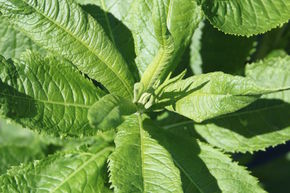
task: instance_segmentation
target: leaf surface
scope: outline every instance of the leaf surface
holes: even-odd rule
[[[136,61],[140,74],[144,73],[147,67],[157,55],[158,51],[161,46],[154,31],[153,16],[153,0],[146,1],[140,0],[132,1],[134,0],[105,0],[107,1],[99,0],[91,0],[85,1],[77,0],[78,3],[83,4],[94,4],[99,6],[111,13],[118,19],[124,23],[132,33],[134,38],[136,57]],[[201,9],[195,1],[185,0],[167,0],[165,1],[160,1],[168,11],[166,24],[174,40],[175,48],[175,52],[172,56],[172,64],[177,63],[185,49],[190,42],[190,39],[201,18]]]
[[[117,96],[115,96],[110,94],[103,97],[98,101],[89,109],[88,116],[89,121],[92,127],[103,130],[111,129],[115,128],[119,125],[124,121],[124,116],[132,114],[136,112],[137,111],[137,107],[132,103],[124,98]]]
[[[119,127],[117,135],[115,139],[116,149],[111,155],[109,159],[110,180],[116,193],[124,192],[125,193],[149,192],[156,193],[182,193],[179,171],[175,166],[170,155],[155,139],[151,138],[147,131],[142,127],[141,118],[136,115],[132,115]]]
[[[18,31],[8,22],[7,18],[0,16],[0,52],[4,57],[9,58],[20,58],[21,54],[28,49],[31,50],[45,52],[39,48],[34,42],[24,34],[19,31]]]
[[[195,1],[185,0],[174,0],[176,1],[169,0],[164,1],[160,1],[159,5],[163,5],[167,13],[166,18],[166,25],[169,31],[173,38],[174,44],[174,51],[171,55],[171,59],[170,63],[171,67],[167,70],[173,69],[176,65],[180,59],[185,49],[189,43],[194,30],[196,29],[201,19],[201,9]],[[155,1],[150,0],[146,1],[139,0],[134,9],[136,15],[133,17],[134,21],[134,28],[132,29],[135,41],[136,58],[136,62],[138,67],[142,75],[148,66],[155,58],[159,56],[162,45],[158,40],[158,34],[156,34],[156,29],[152,15],[155,8],[154,3]],[[162,18],[160,16],[160,21]]]
[[[211,23],[213,25],[222,31],[226,33],[240,35],[244,35],[248,36],[256,34],[263,33],[282,24],[286,22],[290,19],[290,2],[287,0],[200,0],[204,12],[207,18]]]
[[[285,87],[290,86],[290,57],[289,55],[281,56],[277,55],[279,56],[269,56],[265,59],[255,63],[249,64],[246,67],[246,76],[251,78],[251,79],[255,80],[256,83],[262,86],[273,87]],[[282,91],[284,92],[279,92],[270,94],[263,96],[263,98],[274,99],[279,99],[284,101],[290,103],[290,91]]]
[[[111,0],[102,1],[98,0],[94,0],[93,3],[87,4],[84,1],[80,1],[79,4],[86,4],[81,7],[87,12],[92,15],[97,22],[101,25],[104,30],[106,34],[110,39],[114,45],[122,55],[126,61],[132,74],[137,82],[139,79],[139,75],[137,67],[135,63],[135,58],[136,56],[134,48],[134,41],[132,33],[129,29],[125,24],[126,23],[126,19],[117,14],[114,15],[110,12],[116,13],[120,13],[121,15],[125,14],[129,11],[129,7],[131,7],[129,0],[126,4],[122,1],[112,2],[115,4],[111,5]]]
[[[173,96],[171,105],[167,107],[170,110],[192,119],[197,122],[201,122],[205,120],[236,111],[248,105],[257,100],[260,96],[262,94],[273,92],[273,90],[259,86],[249,79],[238,76],[234,76],[222,73],[223,72],[214,72],[216,73],[211,73],[194,76],[179,81],[167,87],[163,95],[164,98]],[[179,92],[184,92],[184,96],[179,98],[174,98],[175,94],[171,94]],[[208,82],[206,84],[198,89],[196,87]],[[275,86],[274,90],[276,90]]]
[[[246,62],[248,61],[255,50],[256,42],[256,37],[249,37],[251,38],[237,36],[226,34],[216,29],[205,20],[203,26],[200,32],[196,31],[192,41],[191,48],[191,65],[194,69],[200,67],[199,71],[205,73],[219,71],[226,73],[238,75],[243,75]],[[199,36],[199,40],[197,40],[196,36]]]
[[[27,163],[30,161],[43,158],[45,155],[46,157],[48,143],[44,143],[39,136],[29,131],[30,130],[25,130],[15,125],[9,124],[4,120],[0,120],[0,175],[6,172],[7,169],[12,166],[16,166],[22,163]]]
[[[179,125],[176,123],[168,123],[163,126],[168,129],[153,130],[152,124],[154,125],[151,120],[145,120],[144,126],[145,124],[150,128],[149,132],[156,140],[170,152],[174,161],[181,173],[183,188],[184,193],[196,193],[217,192],[230,193],[235,192],[239,193],[250,192],[264,192],[257,183],[257,179],[251,176],[247,170],[231,160],[229,156],[214,148],[207,144],[196,139],[192,139],[190,130],[183,125]]]
[[[105,164],[108,156],[113,149],[110,147],[104,147],[100,146],[100,148],[94,152],[73,152],[61,153],[50,156],[46,159],[23,165],[19,167],[15,167],[7,172],[8,173],[0,177],[1,182],[0,187],[1,192],[21,192],[25,193],[38,192],[54,192],[58,193],[75,191],[76,192],[102,193],[108,189],[104,186],[106,179],[104,176],[106,169]]]
[[[196,131],[211,144],[230,152],[251,152],[264,149],[271,146],[275,146],[290,140],[290,121],[289,117],[290,113],[290,91],[283,91],[262,96],[263,99],[259,100],[245,109],[235,113],[227,115],[221,117],[200,125],[196,124],[195,127]],[[259,62],[247,65],[246,72],[247,76],[253,78],[258,84],[266,86],[277,87],[289,86],[290,84],[289,56],[279,57],[271,57]]]
[[[105,33],[100,24],[94,21],[92,17],[85,12],[75,3],[71,0],[67,1],[63,0],[39,0],[35,1],[23,0],[18,1],[10,0],[0,0],[0,10],[3,15],[8,18],[10,22],[14,24],[16,28],[24,33],[37,43],[46,49],[69,60],[81,71],[86,74],[91,78],[100,82],[112,93],[118,94],[125,97],[133,98],[133,86],[134,80],[129,70],[126,62]]]
[[[73,136],[86,135],[92,135],[96,133],[88,124],[87,114],[90,107],[103,95],[101,90],[96,87],[82,76],[69,62],[52,57],[41,58],[41,56],[27,52],[24,61],[8,61],[1,57],[0,74],[0,114],[5,117],[12,119],[26,127],[50,134],[59,135],[69,135]]]

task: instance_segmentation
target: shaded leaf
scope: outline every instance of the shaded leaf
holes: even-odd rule
[[[251,55],[255,51],[256,41],[257,37],[246,38],[248,37],[240,37],[232,35],[225,34],[219,31],[209,24],[206,20],[201,30],[194,33],[199,33],[194,35],[191,46],[191,66],[200,66],[199,72],[208,73],[208,72],[221,71],[232,74],[243,75],[244,73],[244,68]],[[199,35],[199,41],[195,36]]]
[[[264,192],[258,185],[256,179],[250,175],[246,169],[233,162],[229,157],[218,150],[213,148],[207,144],[191,138],[191,134],[186,130],[183,127],[175,125],[169,129],[156,131],[151,129],[149,133],[158,140],[158,142],[168,150],[172,156],[174,162],[180,170],[182,179],[183,189],[184,193],[193,193],[216,192],[230,193],[235,192],[239,193],[250,192]],[[150,128],[150,121],[147,121],[147,124]],[[171,125],[168,123],[167,127]],[[145,121],[144,125],[146,125]]]
[[[6,170],[12,166],[16,166],[22,163],[27,163],[34,160],[44,158],[49,152],[53,153],[53,150],[51,150],[51,142],[47,141],[43,141],[41,137],[33,133],[28,130],[23,129],[18,126],[6,123],[4,120],[0,120],[0,175],[6,172]]]
[[[82,8],[87,12],[93,16],[96,20],[103,28],[107,35],[110,39],[114,45],[122,55],[126,61],[129,66],[129,69],[134,76],[135,80],[139,80],[139,75],[137,67],[135,63],[135,58],[136,56],[134,48],[134,40],[131,32],[125,24],[121,21],[119,17],[117,18],[110,12],[109,8],[114,9],[114,14],[116,10],[115,8],[119,2],[113,6],[109,4],[110,0],[102,1],[98,0],[94,0],[94,4],[83,5]],[[123,2],[118,11],[122,12],[127,10],[129,6],[124,6]],[[79,4],[84,4],[84,1],[80,1]],[[107,5],[110,6],[111,7],[107,7]]]

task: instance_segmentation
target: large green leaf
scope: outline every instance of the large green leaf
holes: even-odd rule
[[[200,0],[204,12],[208,20],[216,27],[226,33],[249,36],[255,34],[263,33],[282,24],[286,22],[290,19],[290,0],[224,0]]]
[[[34,41],[40,45],[56,54],[60,55],[73,62],[76,67],[91,78],[101,82],[110,92],[126,97],[133,98],[133,86],[134,80],[129,70],[126,62],[105,33],[100,24],[94,21],[92,17],[85,12],[75,3],[71,0],[59,0],[55,1],[51,0],[39,0],[35,1],[23,0],[16,1],[12,0],[0,0],[0,10],[3,15],[8,18],[10,22],[14,24],[16,28],[24,33]]]
[[[106,161],[113,148],[108,146],[99,146],[99,148],[93,151],[85,152],[73,152],[61,153],[50,156],[46,159],[23,165],[19,167],[15,167],[8,171],[8,173],[0,177],[0,188],[1,192],[7,192],[12,193],[20,192],[24,193],[41,192],[55,192],[59,193],[64,192],[73,192],[102,193],[108,190],[105,186],[106,180]]]
[[[175,124],[167,124],[166,127],[171,129],[163,130],[159,129],[156,133],[152,128],[149,133],[158,140],[158,142],[166,148],[170,153],[174,161],[181,173],[183,189],[184,193],[199,193],[214,192],[233,193],[256,192],[264,192],[258,185],[256,179],[250,175],[246,169],[238,165],[231,160],[228,155],[223,154],[222,152],[204,143],[190,137],[191,135],[188,129],[184,128],[184,126]],[[152,122],[148,120],[144,124],[152,127]]]
[[[234,152],[251,152],[265,149],[266,147],[273,146],[283,143],[286,141],[290,140],[290,121],[289,117],[290,113],[290,91],[283,91],[262,96],[266,99],[259,100],[255,103],[244,110],[231,114],[223,116],[219,118],[200,125],[196,124],[195,128],[198,133],[210,143],[227,151]],[[278,57],[273,57],[247,66],[246,71],[247,76],[251,77],[259,84],[272,87],[277,87],[290,86],[290,80],[289,55],[282,58]],[[268,100],[270,99],[277,99],[275,100]]]
[[[217,73],[212,73],[193,76],[170,85],[165,90],[163,96],[164,98],[172,96],[171,105],[167,107],[169,110],[173,111],[192,119],[197,122],[201,122],[205,120],[236,111],[250,104],[258,99],[263,94],[279,90],[280,87],[274,87],[274,89],[269,89],[266,87],[259,86],[249,79],[238,76],[234,76],[222,73],[223,72],[215,72]],[[174,97],[178,94],[171,94],[180,92],[184,92],[184,96],[177,98]],[[206,82],[208,83],[198,89],[196,88]]]
[[[19,31],[15,30],[13,26],[8,22],[7,18],[0,16],[0,54],[7,58],[19,58],[23,52],[27,49],[31,50],[40,51],[40,48],[36,45],[24,34]]]
[[[175,167],[170,155],[155,139],[151,138],[147,131],[143,127],[140,115],[132,115],[118,128],[118,132],[115,140],[116,148],[114,152],[111,155],[109,159],[110,180],[116,193],[141,193],[145,192],[158,193],[182,193],[180,177],[178,169]]]
[[[124,120],[123,116],[130,115],[136,112],[137,108],[134,104],[122,97],[117,96],[109,94],[103,97],[93,105],[92,106],[89,110],[88,117],[90,124],[94,127],[102,130],[113,129],[120,125]]]
[[[244,74],[244,68],[248,59],[250,58],[251,54],[255,51],[256,39],[255,37],[248,38],[246,37],[240,37],[223,33],[219,31],[205,21],[203,27],[198,31],[196,31],[193,37],[191,47],[191,65],[193,69],[198,69],[198,66],[200,66],[198,72],[209,73],[207,72],[221,71],[232,74],[237,74],[241,75]]]
[[[42,58],[38,55],[27,53],[24,61],[8,61],[1,57],[0,68],[0,114],[8,118],[12,119],[26,127],[51,134],[60,135],[70,135],[74,136],[83,135],[92,135],[96,133],[89,125],[87,115],[89,109],[102,95],[101,90],[95,87],[92,83],[87,80],[67,61],[52,57]]]

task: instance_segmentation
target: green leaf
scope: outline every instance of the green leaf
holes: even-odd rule
[[[21,54],[28,49],[31,50],[45,52],[39,48],[35,43],[24,34],[19,31],[18,31],[8,22],[7,18],[0,16],[0,52],[4,57],[9,58],[20,58]]]
[[[137,107],[130,101],[127,100],[122,97],[117,96],[109,94],[105,96],[98,101],[89,109],[88,116],[89,121],[92,127],[99,129],[104,130],[115,128],[123,122],[124,120],[123,116],[129,115],[134,113],[137,111]]]
[[[126,62],[105,33],[101,26],[89,15],[85,12],[75,3],[71,0],[67,1],[63,0],[51,1],[53,0],[39,0],[35,1],[23,0],[18,1],[10,0],[0,0],[0,10],[4,17],[8,17],[10,22],[14,24],[16,28],[24,33],[37,43],[53,53],[60,55],[69,60],[80,70],[91,78],[101,82],[111,93],[126,97],[133,98],[133,86],[134,80],[129,70]],[[56,10],[55,5],[58,5]]]
[[[14,120],[24,126],[43,132],[56,135],[68,135],[72,136],[87,135],[94,135],[97,131],[91,128],[88,123],[87,114],[90,107],[103,95],[100,89],[96,88],[93,84],[87,80],[67,61],[51,57],[42,58],[39,55],[28,53],[24,57],[25,61],[8,61],[1,57],[0,66],[0,113],[1,115]]]
[[[270,56],[265,59],[255,63],[249,64],[246,67],[246,76],[252,78],[258,84],[262,86],[270,87],[274,88],[275,87],[285,87],[290,86],[290,56],[288,55],[281,56],[277,55],[279,56],[274,56],[272,57]],[[274,99],[280,99],[286,102],[290,103],[290,91],[282,91],[284,92],[280,92],[269,94],[270,95],[263,96],[263,98]]]
[[[158,143],[155,139],[151,138],[147,131],[143,127],[140,115],[132,115],[119,127],[117,135],[115,139],[116,149],[111,155],[109,159],[110,180],[116,193],[135,193],[139,192],[141,193],[145,192],[160,193],[182,193],[179,171],[175,166],[169,153],[161,146]]]
[[[147,91],[152,88],[154,84],[158,81],[163,81],[166,77],[171,64],[171,59],[174,52],[174,45],[175,43],[173,37],[170,32],[167,25],[168,16],[170,9],[170,1],[157,0],[153,1],[152,21],[156,39],[160,47],[154,58],[147,67],[143,75],[142,74],[141,82],[144,86],[144,90]]]
[[[168,30],[173,37],[174,45],[174,52],[171,56],[170,66],[172,67],[167,70],[173,69],[177,64],[185,49],[189,43],[194,30],[196,29],[201,19],[201,9],[195,1],[187,0],[177,0],[173,1],[166,1],[160,2],[167,10],[168,14],[166,15],[167,19],[166,23]],[[148,66],[159,53],[162,46],[158,40],[157,34],[153,33],[154,29],[154,20],[152,16],[154,10],[157,7],[153,5],[155,1],[146,1],[139,0],[136,6],[135,11],[136,16],[133,18],[135,19],[134,23],[135,28],[132,30],[134,35],[136,55],[137,55],[136,62],[139,69],[143,74]]]
[[[213,25],[222,31],[226,33],[238,35],[244,35],[248,36],[256,34],[263,33],[282,24],[286,22],[290,19],[290,2],[287,0],[250,0],[246,1],[236,0],[229,0],[225,1],[217,0],[200,0],[204,12],[207,18],[211,23]]]
[[[195,127],[196,131],[211,144],[230,152],[251,152],[264,149],[271,146],[275,146],[290,140],[290,121],[289,117],[290,111],[290,91],[283,91],[262,96],[266,99],[259,100],[254,104],[243,110],[232,114],[226,115],[201,125],[196,124]],[[259,62],[247,65],[246,72],[247,76],[253,78],[258,84],[270,87],[281,87],[290,86],[290,69],[289,67],[290,57],[286,56],[282,58],[278,56],[279,57],[271,57]],[[267,99],[277,99],[275,100],[265,100]]]
[[[155,138],[159,140],[157,141],[166,148],[171,154],[175,164],[179,169],[181,173],[183,188],[184,193],[201,193],[208,192],[239,193],[250,192],[264,192],[258,185],[256,179],[250,175],[246,169],[238,165],[231,160],[229,156],[203,142],[190,138],[191,135],[188,129],[184,129],[181,125],[173,124],[167,124],[167,126],[172,128],[165,130],[158,130],[158,133],[152,129],[148,132]],[[144,125],[154,124],[149,120],[145,121]]]
[[[174,111],[197,122],[201,122],[205,120],[236,111],[250,104],[258,99],[263,94],[279,90],[276,86],[275,89],[270,89],[256,85],[252,80],[238,76],[234,76],[222,73],[223,72],[216,72],[214,73],[204,74],[191,77],[177,82],[167,87],[163,95],[164,98],[177,95],[171,93],[176,93],[186,91],[183,97],[177,98],[172,97],[171,105],[166,108],[169,110]],[[202,83],[208,83],[202,86]]]
[[[217,71],[222,71],[226,73],[242,75],[244,74],[244,68],[246,63],[250,58],[251,54],[255,51],[256,41],[256,37],[246,38],[248,37],[240,37],[232,35],[225,34],[219,31],[209,24],[209,22],[204,22],[204,26],[200,30],[193,38],[191,46],[191,66],[195,68],[199,66],[200,70],[197,72],[201,72],[205,73]]]
[[[39,192],[72,192],[70,191],[81,192],[100,193],[107,189],[105,186],[106,180],[105,176],[106,172],[106,160],[112,149],[111,147],[101,146],[94,152],[73,152],[61,153],[50,156],[46,159],[23,165],[19,167],[15,167],[7,172],[8,173],[0,177],[1,184],[0,188],[1,192],[20,192],[24,193]]]

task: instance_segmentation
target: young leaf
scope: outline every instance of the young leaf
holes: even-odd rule
[[[107,188],[105,187],[106,179],[105,175],[106,173],[106,160],[108,156],[112,151],[112,147],[104,147],[100,146],[100,148],[94,152],[71,152],[61,153],[50,156],[46,159],[23,165],[19,167],[15,167],[8,171],[8,173],[0,177],[1,182],[0,187],[1,192],[20,192],[24,193],[39,192],[72,192],[70,191],[79,192],[86,192],[99,193],[104,192]]]
[[[238,35],[244,35],[248,36],[256,34],[263,33],[282,24],[286,22],[290,19],[290,2],[287,0],[249,0],[245,1],[229,0],[225,1],[217,0],[200,0],[204,12],[207,18],[211,23],[213,25],[222,31],[226,33]]]
[[[142,74],[141,82],[144,87],[144,91],[148,91],[158,81],[162,81],[166,78],[167,74],[166,73],[169,69],[172,56],[174,52],[174,45],[175,43],[173,37],[169,31],[167,24],[167,16],[168,14],[170,1],[154,0],[153,5],[152,17],[155,35],[156,39],[160,46],[156,55],[152,61],[147,67],[143,75]]]
[[[99,129],[104,130],[115,128],[119,125],[124,121],[123,116],[129,115],[134,113],[137,111],[137,107],[130,101],[127,100],[122,97],[117,96],[109,94],[103,97],[98,101],[89,109],[88,116],[89,121],[92,127]]]
[[[277,100],[259,100],[254,104],[243,110],[232,114],[226,115],[201,125],[197,124],[195,126],[196,131],[211,144],[230,152],[251,152],[265,149],[265,148],[283,143],[290,140],[290,121],[289,117],[290,113],[290,91],[283,91],[262,96],[262,98],[273,99]],[[271,57],[259,62],[247,65],[246,70],[247,76],[253,78],[258,84],[270,87],[281,87],[290,86],[290,69],[289,67],[290,57],[285,55],[283,58],[279,57]]]
[[[172,70],[176,66],[185,49],[190,42],[191,37],[194,31],[201,19],[201,9],[195,1],[187,0],[167,0],[165,1],[160,1],[159,4],[165,7],[167,14],[165,17],[168,30],[173,37],[174,45],[174,52],[171,57],[170,65]],[[136,62],[139,70],[142,75],[148,66],[158,54],[162,45],[159,43],[158,38],[156,33],[151,33],[155,31],[154,30],[153,12],[157,7],[153,5],[158,1],[149,0],[149,1],[138,0],[134,5],[133,12],[130,17],[134,24],[130,29],[132,30],[135,42],[136,58]]]
[[[130,192],[139,193],[147,192],[182,193],[180,177],[178,169],[175,167],[171,157],[167,151],[161,146],[158,143],[155,139],[151,138],[147,131],[143,129],[141,115],[132,115],[119,127],[117,135],[115,139],[116,149],[111,155],[109,159],[110,180],[116,193],[126,193]]]
[[[9,0],[0,0],[0,10],[4,17],[8,17],[10,22],[14,24],[16,28],[24,33],[37,43],[53,53],[60,55],[69,60],[80,70],[91,78],[100,82],[112,93],[125,97],[133,98],[133,86],[134,80],[123,57],[114,46],[107,36],[102,28],[91,16],[86,13],[75,3],[71,0],[58,0],[54,2],[53,0],[41,0],[33,1],[23,0],[19,1]],[[58,4],[57,9],[54,7]]]
[[[186,135],[187,131],[180,127],[176,127],[166,131],[159,130],[158,133],[150,129],[150,134],[158,139],[158,142],[168,150],[172,156],[175,163],[181,172],[183,188],[184,193],[195,193],[214,192],[233,193],[256,192],[254,193],[264,192],[259,186],[256,179],[250,175],[246,169],[233,162],[228,156],[206,144],[197,140],[194,140]],[[148,120],[147,124],[151,124]]]
[[[92,135],[96,133],[88,124],[87,115],[89,108],[103,95],[100,89],[96,88],[93,84],[84,78],[69,62],[52,57],[42,58],[37,54],[27,53],[24,61],[18,61],[10,62],[1,57],[0,66],[0,114],[8,118],[12,119],[26,127],[47,133],[57,135],[69,135],[73,136],[80,135]]]
[[[256,85],[252,80],[242,77],[225,74],[221,72],[214,73],[204,74],[195,76],[179,81],[174,84],[167,87],[163,95],[164,99],[176,95],[171,93],[185,92],[183,97],[177,99],[173,97],[171,101],[171,105],[166,108],[173,111],[192,119],[197,122],[201,122],[205,120],[236,111],[250,104],[258,99],[263,94],[280,90],[276,86],[275,89],[269,89]],[[209,82],[199,89],[196,89],[197,85],[199,86],[205,82]]]
[[[31,50],[44,52],[44,50],[42,50],[30,39],[24,34],[21,32],[16,30],[13,25],[10,24],[8,19],[2,16],[0,16],[0,53],[6,58],[20,58],[21,54],[28,49]]]

